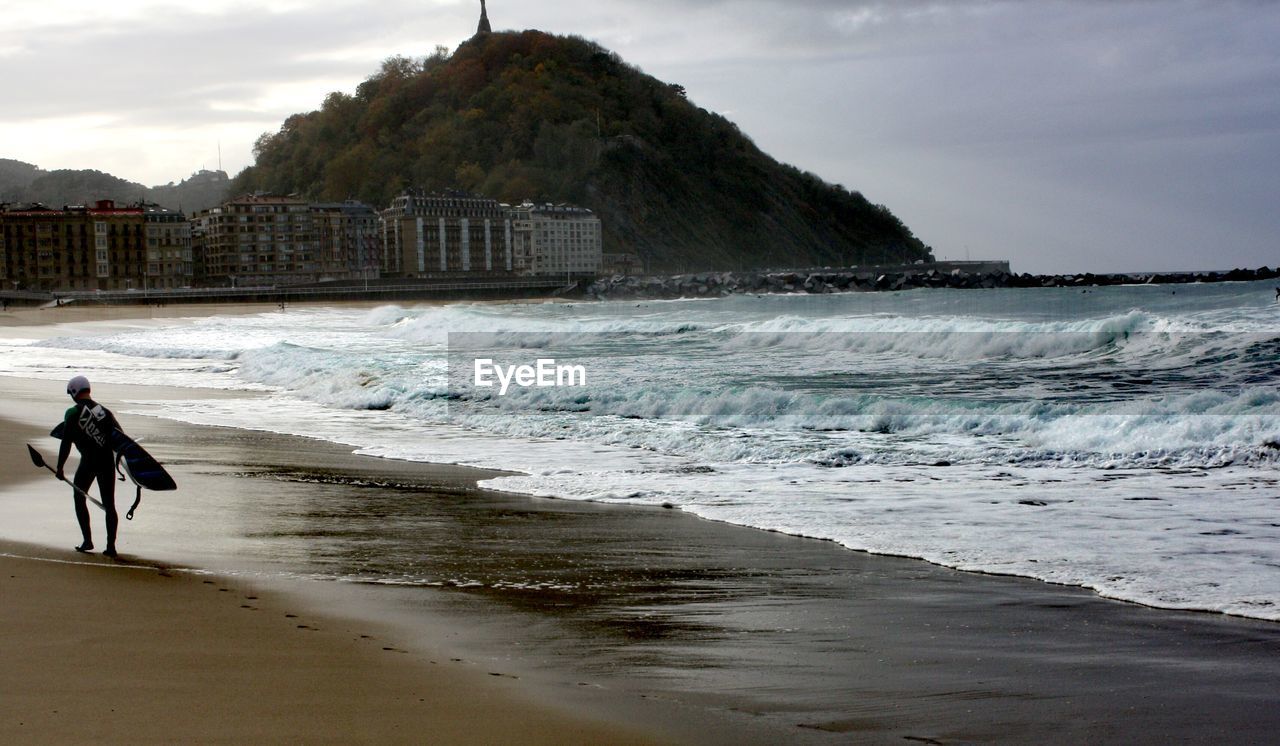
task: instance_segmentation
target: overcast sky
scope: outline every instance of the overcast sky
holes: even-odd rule
[[[594,39],[652,75],[685,86],[692,102],[736,121],[766,152],[887,205],[943,258],[1010,258],[1017,272],[1213,269],[1280,263],[1280,3],[1242,0],[975,0],[874,2],[858,0],[560,0],[545,2],[491,0],[489,9],[495,30],[535,28]],[[479,0],[223,0],[217,3],[129,0],[107,2],[0,0],[5,33],[0,38],[0,156],[54,168],[93,168],[154,186],[220,165],[233,175],[252,161],[252,142],[292,113],[315,110],[329,91],[352,92],[388,55],[427,55],[438,43],[453,48],[475,30]]]

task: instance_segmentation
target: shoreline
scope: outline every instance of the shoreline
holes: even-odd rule
[[[1055,581],[1032,575],[977,569],[965,569],[910,554],[875,551],[847,546],[834,539],[753,526],[682,511],[675,511],[686,517],[740,530],[769,533],[801,541],[812,541],[827,545],[839,551],[889,559],[923,563],[938,569],[980,577],[1020,580],[1087,594],[1099,600],[1159,612],[1179,613],[1239,620],[1280,626],[1280,620],[1208,608],[1163,606],[1111,595],[1086,585]],[[430,486],[459,491],[465,484],[467,491],[493,492],[519,500],[547,500],[577,504],[585,504],[553,496],[534,496],[519,492],[507,492],[478,485],[480,481],[519,473],[475,466],[438,462],[413,461],[353,453],[348,446],[321,438],[282,433],[274,430],[245,430],[269,437],[313,442],[326,449],[338,448],[338,456],[372,460],[380,465],[373,470],[385,476],[434,473],[436,481]],[[259,396],[259,392],[212,389],[185,389],[162,386],[112,384],[105,386],[115,391],[130,392],[126,396],[172,399],[195,393],[204,398],[247,399]],[[138,414],[170,425],[177,430],[187,428],[238,429],[230,426],[193,424],[156,415]],[[618,505],[611,503],[595,503],[587,501],[587,505],[607,505],[624,510],[658,510],[659,506]],[[11,380],[25,387],[49,382],[36,379],[0,376],[0,382]],[[52,465],[56,454],[54,449],[44,457]],[[312,462],[308,468],[320,467],[319,462]],[[44,432],[37,432],[34,437],[44,437]]]
[[[437,526],[423,537],[442,579],[457,579],[431,587],[309,581],[298,569],[331,567],[329,558],[217,561],[218,555],[188,551],[186,566],[212,568],[213,576],[192,575],[207,595],[244,603],[243,595],[285,599],[275,609],[298,616],[278,632],[345,624],[353,643],[364,633],[407,655],[438,661],[512,688],[524,701],[613,723],[620,733],[655,733],[658,740],[723,743],[833,743],[851,738],[953,741],[1122,739],[1154,734],[1206,742],[1212,733],[1259,734],[1280,726],[1280,673],[1266,663],[1280,653],[1280,630],[1272,623],[1149,609],[1099,598],[1090,592],[1023,579],[973,575],[912,560],[855,553],[835,545],[714,522],[681,513],[507,495],[474,489],[474,473],[455,481],[428,465],[358,456],[319,441],[131,416],[127,426],[155,437],[157,455],[172,466],[184,493],[146,498],[138,522],[122,525],[121,551],[126,559],[145,553],[166,567],[183,549],[162,528],[247,508],[230,500],[252,492],[255,504],[298,495],[318,512],[293,530],[299,537],[329,526],[339,505],[379,506],[409,494],[428,511],[423,526]],[[59,503],[51,509],[62,536],[76,533],[69,509]],[[512,576],[541,581],[546,588],[532,592],[510,586]],[[60,485],[25,482],[24,491],[62,493]],[[349,674],[354,680],[385,675],[375,654],[376,667]],[[306,638],[274,639],[293,653]],[[69,550],[46,549],[58,559],[80,559]],[[0,510],[7,508],[12,489],[0,492]],[[64,565],[76,574],[93,568]],[[364,561],[339,555],[342,564]]]
[[[61,408],[56,383],[3,376],[0,386],[8,395],[0,405],[0,526],[0,578],[35,580],[5,586],[6,607],[0,618],[5,659],[12,662],[0,679],[0,692],[36,689],[42,702],[58,702],[58,713],[86,713],[78,683],[67,690],[28,674],[33,670],[60,670],[73,680],[76,675],[26,651],[64,648],[67,636],[79,639],[76,625],[53,622],[40,608],[49,595],[110,605],[114,614],[137,604],[157,614],[168,613],[163,595],[174,587],[185,589],[176,601],[223,620],[190,632],[191,644],[217,651],[207,675],[219,679],[232,667],[272,678],[278,674],[277,648],[308,658],[339,655],[346,679],[361,681],[362,690],[392,692],[403,708],[374,708],[379,724],[368,731],[360,703],[334,704],[341,691],[319,692],[316,706],[339,711],[351,722],[341,739],[369,742],[421,742],[401,732],[411,726],[441,742],[622,743],[685,743],[713,733],[719,742],[765,743],[740,725],[619,694],[593,683],[560,681],[491,652],[495,640],[466,632],[475,610],[460,611],[451,603],[386,603],[396,589],[367,584],[318,580],[296,566],[238,557],[212,545],[225,526],[180,541],[161,532],[201,517],[191,500],[219,495],[260,496],[281,484],[312,484],[302,473],[373,483],[400,480],[448,497],[480,492],[476,480],[499,472],[360,456],[327,441],[129,415],[124,424],[146,440],[179,481],[179,493],[145,493],[136,522],[122,519],[133,494],[117,489],[116,503],[121,515],[118,562],[102,557],[102,513],[90,506],[96,551],[84,556],[69,549],[80,539],[65,488],[28,460],[22,445],[32,443],[51,465],[57,456],[46,428],[36,424],[46,409],[55,416]],[[188,586],[216,586],[222,600],[252,597],[252,612],[273,608],[275,616],[306,623],[279,628],[309,631],[339,627],[366,649],[362,658],[346,660],[350,650],[319,646],[225,618],[231,611],[207,608]],[[30,701],[20,698],[0,705],[0,736],[30,737],[33,723],[42,729],[38,741],[102,737],[94,719],[78,725],[25,717]],[[173,720],[182,703],[162,700],[168,704],[146,714],[165,723],[162,729],[129,735],[129,741],[232,740],[217,729],[228,713]],[[334,733],[285,718],[235,737],[277,740],[332,740]],[[238,397],[239,393],[144,386],[102,385],[100,398],[108,403],[131,397],[169,398],[191,394]],[[435,689],[463,692],[421,711],[396,688],[425,682]],[[114,638],[147,626],[147,620],[123,611],[118,621],[99,626]],[[164,578],[172,584],[161,590],[128,588],[114,580],[136,573]],[[136,654],[116,647],[93,653],[95,660],[122,661]],[[186,675],[153,660],[147,670],[163,678]],[[491,726],[471,729],[469,723],[492,718],[495,706],[502,712]],[[398,654],[406,664],[384,671],[388,654]],[[34,540],[14,539],[14,526],[29,528]],[[114,570],[105,581],[87,579],[82,573]],[[502,640],[515,640],[520,631],[514,625],[502,631]],[[52,618],[72,621],[77,615],[63,608]],[[240,695],[215,687],[217,697],[235,699]],[[131,681],[113,687],[147,687],[145,682]],[[243,639],[264,640],[243,650]],[[255,696],[273,702],[272,693],[259,691]],[[290,663],[308,677],[305,664]],[[73,449],[68,473],[78,460]],[[147,524],[162,521],[158,532]]]
[[[31,441],[52,462],[51,450],[38,444],[47,431],[33,423],[36,408],[11,397],[0,406],[0,510],[11,520],[0,545],[0,583],[6,601],[0,611],[0,645],[6,665],[0,677],[0,739],[8,742],[94,740],[153,743],[262,740],[420,742],[426,733],[433,742],[665,742],[654,730],[592,713],[574,712],[538,697],[513,676],[485,670],[442,647],[404,644],[399,629],[335,600],[324,590],[242,574],[224,574],[168,559],[146,559],[129,523],[121,519],[121,558],[117,561],[69,550],[78,534],[64,487],[28,461],[22,446]],[[11,539],[15,522],[34,516],[46,519],[31,527],[44,542]],[[96,542],[101,545],[102,515],[95,508],[91,516]],[[116,507],[129,503],[118,490]],[[50,526],[66,541],[52,538]]]
[[[27,328],[32,331],[61,324],[112,321],[173,320],[189,318],[196,319],[217,315],[234,315],[280,313],[287,317],[289,311],[332,308],[371,310],[388,306],[415,307],[430,307],[460,304],[475,305],[537,304],[575,302],[558,297],[539,298],[475,299],[461,300],[398,298],[324,301],[320,300],[290,301],[282,311],[279,303],[238,301],[159,305],[140,304],[68,304],[58,307],[30,306],[12,306],[0,312],[0,329],[7,333]]]
[[[526,687],[583,699],[631,724],[683,715],[685,740],[737,742],[739,732],[756,732],[756,741],[829,742],[833,739],[1034,740],[1053,742],[1166,736],[1201,742],[1229,732],[1242,739],[1280,725],[1275,709],[1280,675],[1264,665],[1280,651],[1280,631],[1270,621],[1170,611],[1104,599],[1090,590],[1022,578],[950,570],[918,560],[857,553],[839,545],[710,521],[686,513],[515,496],[475,489],[473,470],[352,455],[349,449],[296,437],[192,425],[131,415],[125,427],[141,425],[166,445],[152,448],[211,510],[233,513],[253,506],[210,499],[210,493],[254,491],[282,506],[308,505],[316,513],[278,531],[298,537],[332,529],[335,517],[386,505],[402,506],[406,493],[421,501],[423,544],[439,551],[423,558],[427,574],[456,582],[428,588],[352,584],[339,590],[312,585],[302,592],[312,610],[333,603],[391,625],[410,650],[450,649],[499,673],[514,670]],[[169,537],[125,524],[140,544],[170,555],[186,550]],[[338,556],[303,557],[315,567],[358,568],[368,559],[345,551]],[[281,560],[273,590],[301,585]],[[40,381],[30,399],[58,401],[57,386]],[[143,501],[145,520],[163,517],[163,497]],[[545,586],[534,593],[510,586],[511,579],[528,577]],[[103,403],[119,402],[128,387],[103,387]],[[57,524],[75,533],[69,510],[60,509]],[[470,472],[452,483],[440,469]],[[265,529],[247,515],[241,519],[253,532]],[[209,516],[178,511],[169,520]],[[192,395],[193,390],[169,390],[164,396]],[[18,404],[7,397],[0,415]],[[144,388],[153,399],[165,390]]]

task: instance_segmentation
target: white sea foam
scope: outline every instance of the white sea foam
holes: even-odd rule
[[[1259,300],[1268,287],[1187,286],[1173,293],[1148,287],[1101,289],[1084,296],[1055,290],[738,298],[707,302],[385,307],[363,312],[325,310],[214,318],[168,326],[75,333],[36,344],[0,341],[4,373],[63,378],[67,351],[101,379],[273,391],[269,405],[248,411],[232,399],[149,404],[146,411],[191,422],[261,429],[322,438],[385,457],[466,464],[522,472],[489,482],[498,489],[571,499],[674,505],[707,518],[836,541],[851,548],[913,556],[957,568],[1022,575],[1094,589],[1108,596],[1165,607],[1205,609],[1280,620],[1280,531],[1274,518],[1280,413],[1276,373],[1280,356],[1280,310]],[[587,360],[597,384],[584,391],[548,389],[502,398],[451,388],[449,361],[463,341],[517,351],[561,350]]]

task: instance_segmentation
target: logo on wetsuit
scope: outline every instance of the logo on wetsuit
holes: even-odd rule
[[[107,432],[98,424],[106,418],[107,412],[101,405],[95,405],[92,409],[85,407],[81,411],[78,423],[80,430],[94,442],[99,448],[106,448]]]

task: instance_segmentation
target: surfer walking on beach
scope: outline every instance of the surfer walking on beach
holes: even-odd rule
[[[96,479],[100,499],[106,515],[107,544],[104,555],[115,558],[118,516],[115,506],[115,455],[110,445],[112,432],[119,427],[113,414],[92,399],[89,380],[84,376],[78,375],[68,381],[67,392],[75,402],[66,412],[64,419],[64,432],[58,456],[56,474],[59,479],[65,481],[63,470],[73,442],[80,454],[80,462],[73,478],[76,517],[84,540],[75,550],[87,553],[93,549],[89,512],[87,504],[87,491]]]

